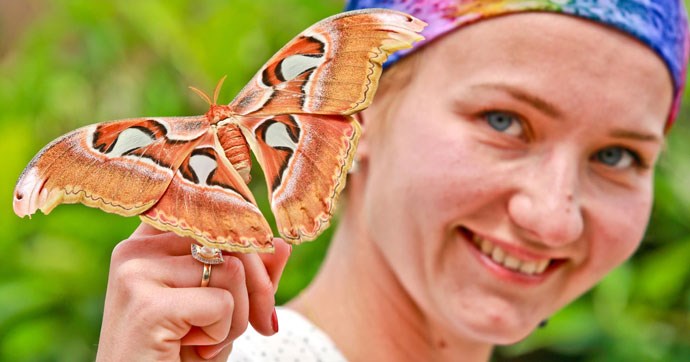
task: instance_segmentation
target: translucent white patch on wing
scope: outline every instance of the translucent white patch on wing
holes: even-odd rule
[[[204,185],[208,185],[207,182],[209,175],[217,168],[217,164],[215,160],[208,156],[202,154],[198,154],[190,157],[189,165],[197,177],[200,184]]]
[[[106,154],[113,156],[120,156],[129,151],[145,147],[151,144],[156,140],[149,135],[149,134],[137,128],[129,128],[121,132],[111,150],[111,151]]]
[[[282,147],[291,149],[293,152],[296,148],[297,144],[291,139],[286,125],[280,122],[276,122],[269,125],[266,130],[265,135],[265,143],[269,146],[273,148],[280,148]]]
[[[280,70],[284,79],[287,81],[291,80],[295,78],[305,71],[312,68],[316,67],[323,62],[323,57],[317,57],[301,55],[293,55],[288,57],[283,60],[280,66]]]
[[[314,74],[312,74],[310,81],[304,85],[303,90],[305,97],[303,107],[304,110],[308,112],[312,112],[321,108],[322,98],[323,97],[322,90],[324,89],[325,85],[319,83],[319,80],[324,81],[328,81],[330,77],[327,74],[328,70],[323,68],[321,69],[317,69]],[[311,37],[322,43],[324,48],[324,56],[315,59],[324,60],[329,53],[331,48],[338,49],[338,37],[324,37],[322,34],[314,32],[308,32],[303,35]]]

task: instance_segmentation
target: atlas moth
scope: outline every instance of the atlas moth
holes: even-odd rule
[[[38,209],[47,214],[61,203],[79,203],[124,216],[139,215],[142,221],[162,230],[194,238],[204,246],[239,252],[269,252],[273,250],[272,232],[247,185],[251,166],[250,149],[255,155],[266,177],[270,203],[280,235],[290,243],[312,240],[329,224],[337,197],[344,186],[361,131],[353,115],[369,106],[376,91],[383,63],[392,52],[409,47],[423,38],[418,34],[427,24],[409,15],[391,10],[370,9],[341,13],[316,23],[289,42],[271,58],[228,105],[216,105],[218,86],[206,115],[186,117],[150,117],[119,120],[85,126],[56,139],[39,151],[19,177],[14,193],[13,208],[18,216],[32,215]]]

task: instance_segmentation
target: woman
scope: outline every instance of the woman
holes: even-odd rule
[[[170,242],[179,237],[142,226],[114,252],[98,358],[151,359],[225,359],[234,348],[233,358],[288,358],[285,345],[296,346],[297,357],[360,360],[488,360],[495,345],[514,343],[528,335],[539,323],[593,286],[637,250],[652,206],[652,178],[665,134],[676,116],[687,63],[687,22],[680,2],[670,0],[659,3],[629,2],[625,6],[604,2],[522,1],[352,2],[349,7],[388,7],[406,11],[428,22],[427,45],[419,46],[384,73],[375,103],[361,115],[364,133],[358,149],[358,170],[351,175],[341,218],[328,255],[312,285],[276,315],[272,296],[291,248],[277,240],[275,255],[233,255],[214,270],[209,289],[198,288],[200,264],[188,256],[188,242]],[[278,320],[282,321],[279,335],[263,340],[252,333],[239,338],[248,323],[263,336],[278,332]],[[316,344],[325,349],[300,351]]]

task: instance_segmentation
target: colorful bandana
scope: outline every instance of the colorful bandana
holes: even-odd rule
[[[385,8],[403,11],[419,18],[430,25],[421,33],[426,37],[424,41],[416,43],[414,48],[397,52],[391,56],[386,64],[388,66],[423,45],[448,32],[466,24],[494,16],[516,12],[535,11],[549,11],[572,15],[596,21],[616,28],[634,36],[652,48],[666,63],[673,79],[675,92],[675,97],[667,125],[667,130],[675,119],[679,110],[685,81],[690,47],[687,14],[681,0],[482,0],[349,0],[346,9],[351,10],[369,8]]]

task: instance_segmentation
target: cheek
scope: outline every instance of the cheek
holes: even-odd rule
[[[368,201],[364,209],[372,218],[386,216],[385,225],[396,228],[405,219],[414,219],[414,223],[423,223],[430,228],[424,231],[424,235],[436,231],[432,224],[451,222],[451,218],[455,217],[465,203],[476,198],[474,194],[484,192],[490,188],[481,180],[489,180],[486,174],[493,173],[492,181],[497,179],[496,174],[487,167],[491,162],[484,162],[460,121],[440,112],[429,111],[419,115],[409,107],[403,107],[399,113],[400,117],[392,117],[386,128],[377,130],[380,134],[368,134],[375,140],[370,146],[370,153],[368,159],[367,197]]]
[[[500,200],[501,191],[507,187],[510,177],[483,147],[477,144],[473,135],[464,122],[449,114],[431,110],[440,108],[427,107],[424,114],[418,114],[409,107],[402,107],[385,129],[378,129],[380,134],[367,133],[368,141],[375,141],[368,144],[367,173],[363,210],[368,233],[386,258],[390,267],[420,304],[424,304],[425,293],[433,293],[426,289],[433,285],[439,285],[439,280],[452,275],[452,283],[457,283],[457,270],[461,269],[449,257],[458,254],[447,250],[459,221],[477,213]]]
[[[412,120],[401,120],[388,124],[388,129],[382,130],[381,141],[370,146],[370,154],[368,158],[367,176],[363,209],[369,233],[376,243],[387,249],[395,242],[395,252],[401,255],[420,240],[424,240],[426,235],[431,232],[429,222],[436,218],[435,193],[444,191],[438,188],[438,156],[431,146],[434,142],[433,133],[428,130],[421,130],[418,138],[411,130]],[[368,135],[376,137],[380,135]]]
[[[627,197],[611,198],[602,197],[591,203],[586,216],[586,251],[585,258],[575,272],[567,290],[563,295],[558,308],[568,303],[591,288],[609,273],[613,269],[625,262],[638,248],[643,237],[651,209],[651,190],[642,191],[638,190],[634,193],[630,193]]]

